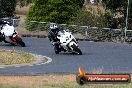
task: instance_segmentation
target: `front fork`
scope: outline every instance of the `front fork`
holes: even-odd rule
[[[74,45],[78,46],[76,41],[74,40],[73,40],[68,44],[68,48],[72,50],[74,49],[70,46]]]
[[[13,42],[17,42],[16,41],[17,34],[12,35],[14,36],[10,36],[10,38]]]

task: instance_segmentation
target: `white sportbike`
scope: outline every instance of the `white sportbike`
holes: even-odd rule
[[[64,51],[66,51],[79,54],[80,55],[82,55],[82,52],[78,46],[78,44],[76,40],[72,34],[72,33],[65,30],[60,30],[58,33],[57,39],[58,37],[59,41],[59,46],[61,49],[62,47]],[[61,50],[55,50],[55,53],[58,54],[59,54],[60,51],[61,53]]]
[[[22,46],[23,47],[25,47],[25,44],[21,38],[18,34],[13,25],[5,24],[3,25],[2,25],[0,33],[1,32],[4,36],[4,40],[1,41],[4,41],[6,43],[10,43],[12,45],[18,45],[18,44]]]

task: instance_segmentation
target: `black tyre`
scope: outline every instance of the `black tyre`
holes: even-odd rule
[[[25,47],[25,44],[20,37],[17,36],[16,39],[17,44],[22,45],[20,46]]]
[[[85,77],[83,76],[77,76],[76,79],[77,83],[81,85],[82,85],[86,84],[86,80],[87,81]]]
[[[74,45],[72,45],[73,50],[79,54],[80,55],[82,55],[82,51],[80,50],[78,46]]]

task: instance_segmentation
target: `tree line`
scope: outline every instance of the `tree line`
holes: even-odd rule
[[[128,0],[102,0],[103,5],[106,11],[105,16],[107,18],[109,26],[113,28],[118,28],[118,26],[122,28],[125,26],[125,22],[127,13]],[[129,5],[128,9],[129,7],[128,11],[129,9],[128,16],[128,22],[129,28],[130,28],[132,24],[131,25],[132,21],[132,0],[129,0]]]
[[[27,5],[33,1],[31,0],[0,0],[0,18],[9,17],[14,16],[15,9],[17,4],[19,4],[20,7]]]
[[[24,6],[29,4],[30,2],[31,4],[31,6],[27,15],[27,19],[25,20],[30,21],[30,20],[43,21],[53,22],[62,23],[67,23],[72,19],[70,18],[76,17],[78,13],[82,10],[85,0],[0,0],[0,17],[10,17],[14,15],[15,8],[18,3],[20,6]],[[127,4],[127,0],[102,0],[102,4],[105,9],[105,13],[104,15],[107,20],[107,22],[108,26],[113,28],[124,27],[125,23]],[[129,11],[129,16],[128,23],[129,21],[129,26],[131,26],[132,20],[131,21],[132,17],[132,0],[130,0]]]

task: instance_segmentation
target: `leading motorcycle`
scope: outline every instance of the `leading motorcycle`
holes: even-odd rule
[[[4,40],[1,41],[4,41],[6,43],[10,43],[12,45],[22,45],[20,46],[25,47],[25,44],[22,39],[18,34],[13,25],[5,24],[3,26],[2,24],[1,30],[2,31],[0,31],[3,36],[4,36]]]
[[[80,55],[82,55],[82,51],[80,49],[76,40],[72,34],[71,32],[64,30],[60,30],[58,33],[57,39],[58,37],[59,41],[59,50],[58,48],[57,50],[55,46],[55,52],[56,54],[60,54],[58,53],[62,51],[66,52],[66,51],[79,54]]]

